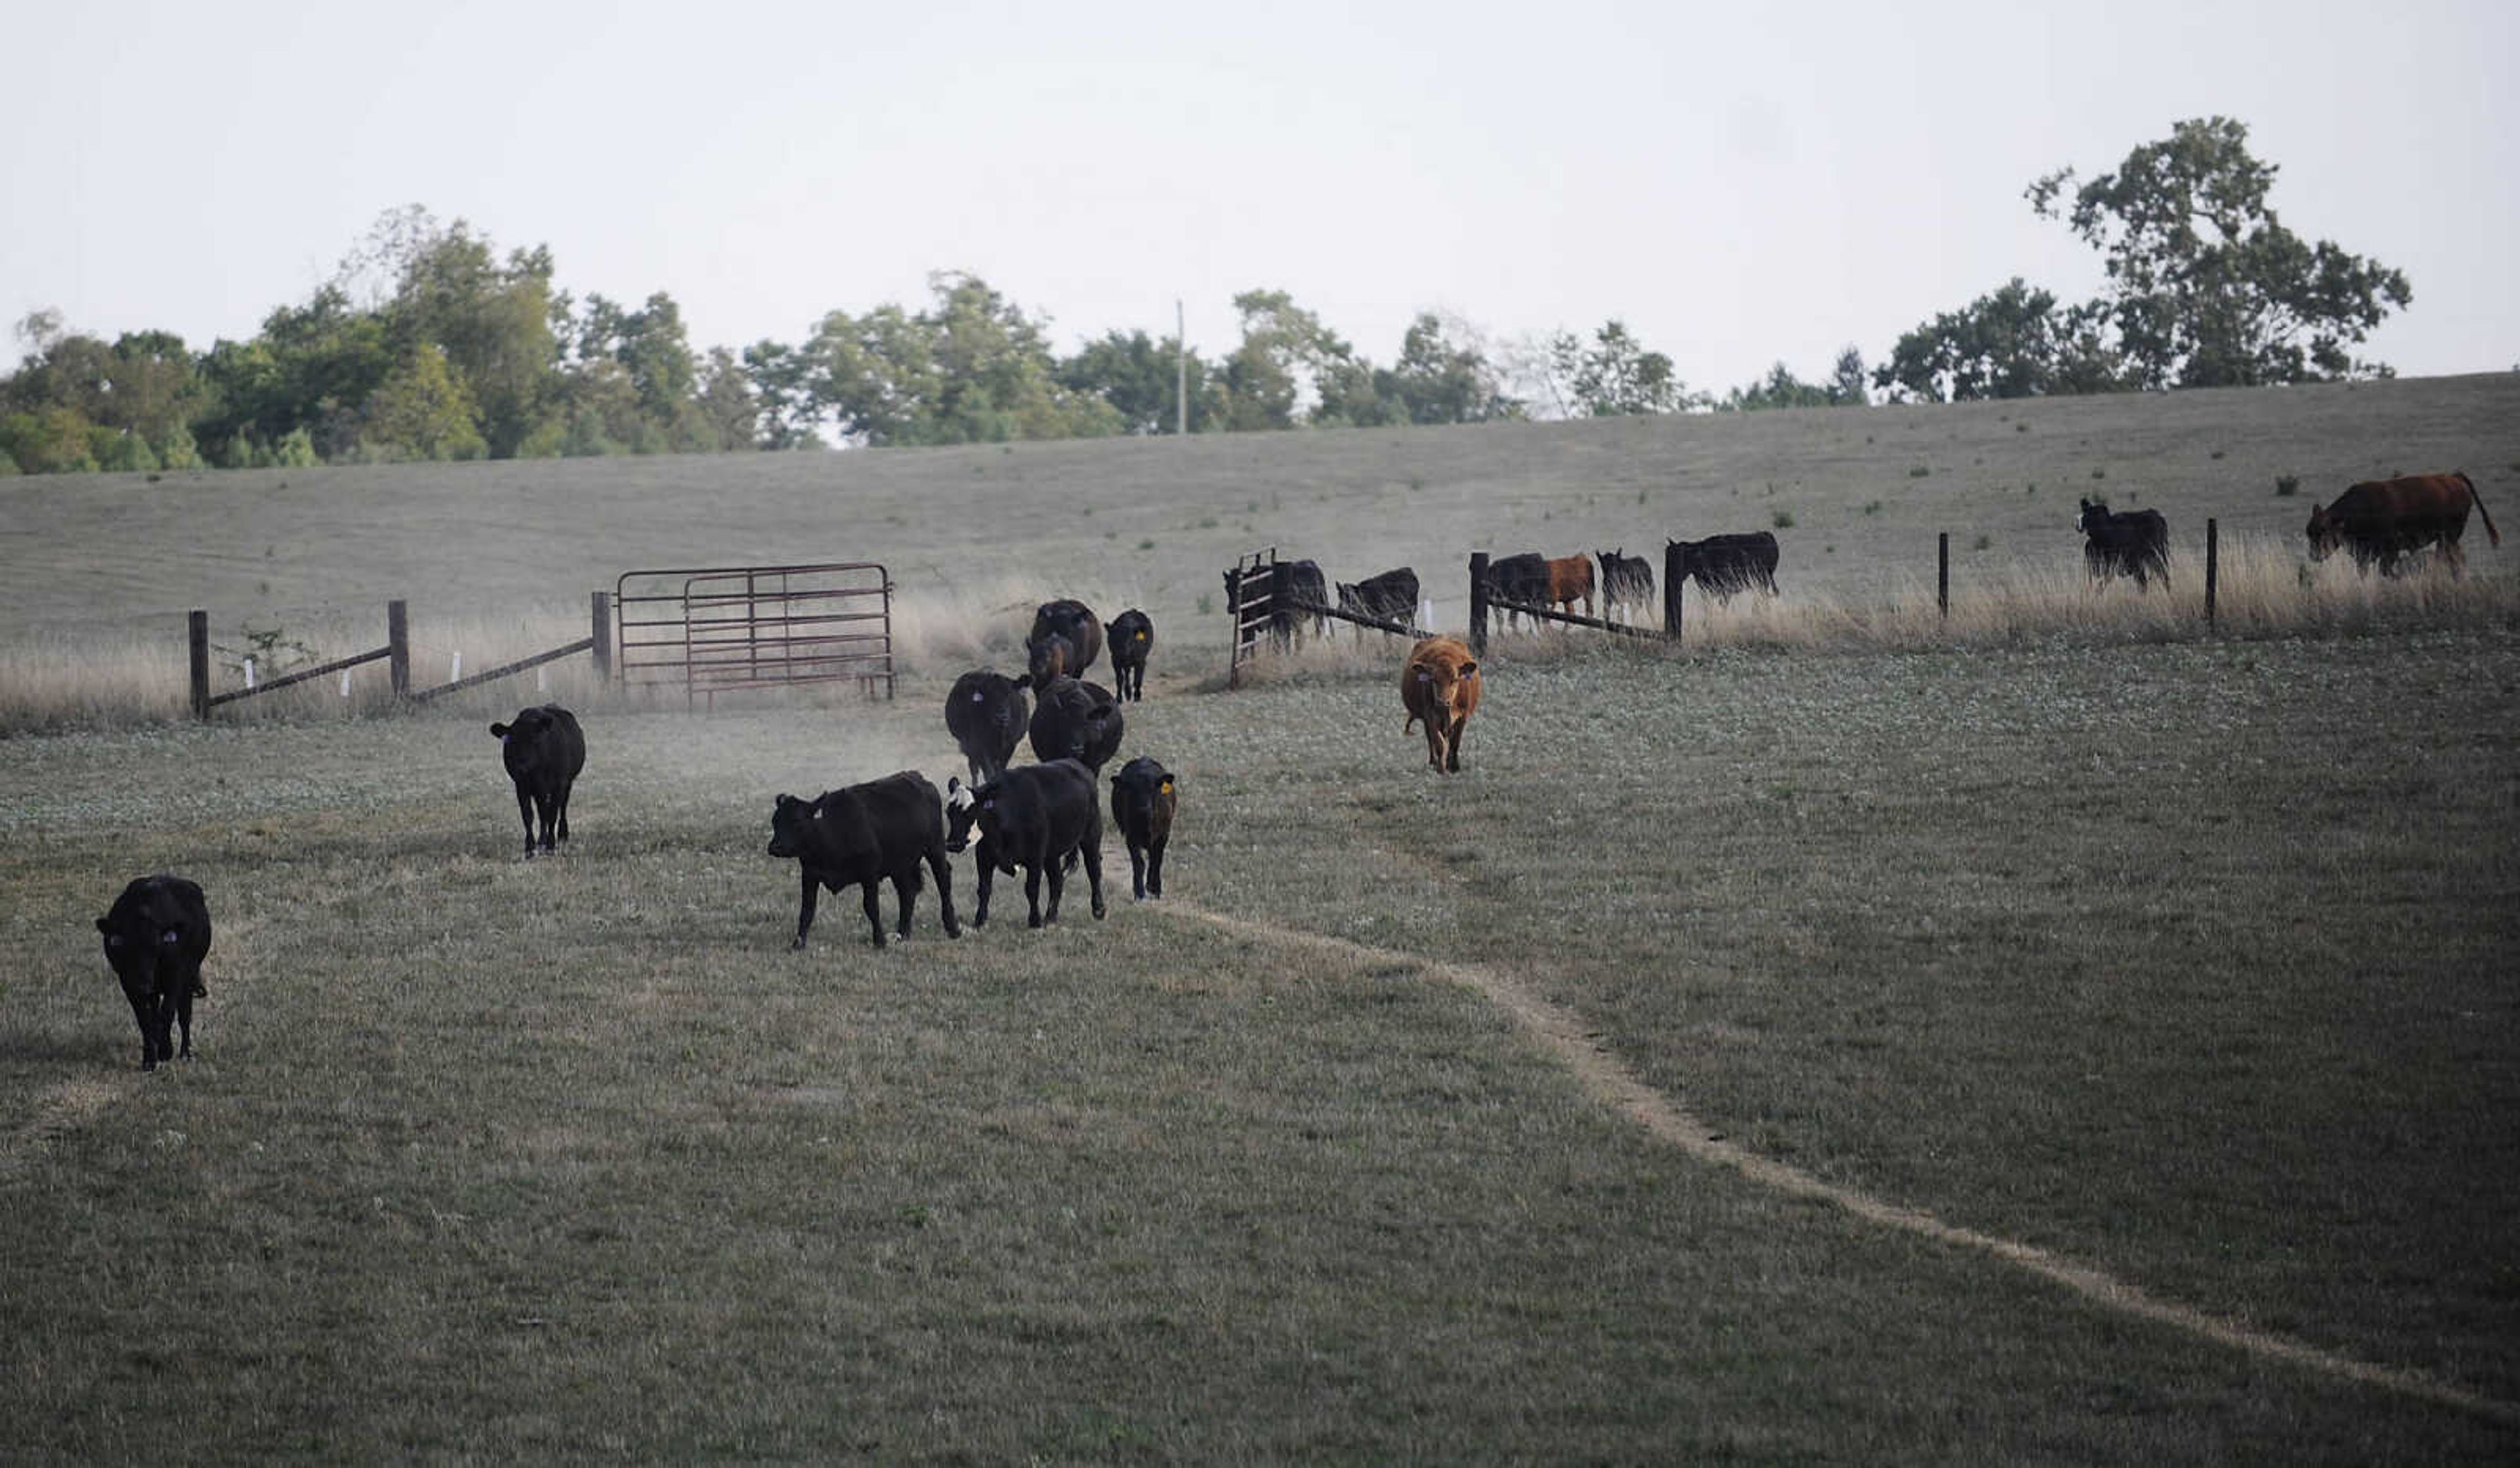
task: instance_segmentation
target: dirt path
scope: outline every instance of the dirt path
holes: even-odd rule
[[[1595,1040],[1579,1014],[1552,1002],[1507,974],[1216,913],[1173,901],[1164,909],[1251,941],[1328,954],[1355,963],[1404,964],[1484,996],[1569,1066],[1583,1088],[1617,1113],[1698,1161],[1731,1169],[1776,1191],[1829,1203],[1870,1223],[1989,1256],[2063,1286],[2104,1307],[2262,1357],[2511,1423],[2520,1423],[2520,1404],[2479,1396],[2416,1372],[2365,1362],[2150,1295],[2103,1270],[2030,1245],[1944,1223],[1930,1215],[1829,1181],[1727,1141],[1670,1098],[1650,1088]]]

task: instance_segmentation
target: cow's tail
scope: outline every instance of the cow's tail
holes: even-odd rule
[[[2467,488],[2488,533],[2490,546],[2499,547],[2499,536],[2472,480],[2462,471],[2456,475]]]

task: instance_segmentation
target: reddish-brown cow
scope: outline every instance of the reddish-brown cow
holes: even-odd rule
[[[1547,559],[1548,584],[1547,600],[1560,610],[1571,612],[1576,601],[1581,600],[1586,617],[1593,614],[1596,580],[1593,561],[1588,556]]]
[[[2482,517],[2492,545],[2498,546],[2499,536],[2470,479],[2462,471],[2409,476],[2355,484],[2328,507],[2314,510],[2307,531],[2311,558],[2321,561],[2342,546],[2349,551],[2363,574],[2376,559],[2384,575],[2398,575],[2400,558],[2438,543],[2442,560],[2456,576],[2464,563],[2459,544],[2471,503]]]
[[[1423,719],[1431,768],[1440,772],[1460,772],[1460,745],[1466,720],[1478,705],[1481,684],[1478,666],[1466,645],[1451,637],[1432,637],[1414,645],[1402,674],[1401,690],[1408,716],[1404,734]]]

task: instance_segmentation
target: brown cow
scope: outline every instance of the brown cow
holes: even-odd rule
[[[1466,721],[1478,704],[1481,683],[1478,666],[1464,643],[1451,637],[1432,637],[1416,644],[1411,652],[1401,678],[1401,691],[1408,716],[1404,734],[1423,719],[1431,768],[1439,772],[1460,772],[1460,744]]]
[[[1588,556],[1579,555],[1562,558],[1551,558],[1546,561],[1548,584],[1546,600],[1560,610],[1571,612],[1578,599],[1583,602],[1585,616],[1593,615],[1596,580],[1593,561]]]
[[[2471,502],[2483,519],[2491,544],[2498,547],[2499,537],[2471,480],[2462,472],[2408,476],[2354,484],[2329,506],[2314,510],[2307,531],[2311,559],[2323,560],[2342,545],[2353,555],[2360,572],[2366,574],[2375,559],[2385,576],[2399,575],[2399,558],[2438,543],[2443,562],[2457,576],[2464,562],[2459,544]]]

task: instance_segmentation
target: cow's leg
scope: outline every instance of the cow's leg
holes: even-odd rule
[[[865,879],[860,883],[863,909],[870,923],[873,946],[880,948],[886,945],[880,908],[880,873]]]
[[[802,876],[799,912],[791,950],[801,950],[806,946],[807,936],[815,916],[819,896],[819,883],[815,876],[808,872]]]
[[[937,887],[943,926],[949,938],[959,938],[960,927],[954,908],[951,887],[951,867],[943,845],[939,842],[931,844],[924,858]]]
[[[1168,842],[1168,834],[1156,838],[1149,848],[1147,867],[1146,894],[1158,899],[1162,898],[1162,867],[1165,849]]]
[[[995,871],[994,854],[986,845],[974,848],[977,854],[976,888],[975,906],[971,925],[977,929],[985,926]]]
[[[1447,768],[1450,773],[1459,773],[1461,766],[1459,749],[1467,720],[1458,716],[1450,722],[1447,736]]]
[[[151,1001],[127,995],[142,1041],[142,1067],[144,1071],[154,1069],[156,1065],[156,1054],[151,1026]]]
[[[1044,915],[1045,922],[1055,922],[1058,920],[1067,870],[1078,859],[1077,853],[1071,849],[1062,859],[1049,863],[1048,883],[1048,901]]]
[[[1101,868],[1100,830],[1099,821],[1096,825],[1088,829],[1082,845],[1083,856],[1088,877],[1092,912],[1096,919],[1102,919],[1106,914]]]
[[[1443,726],[1437,718],[1430,714],[1424,722],[1424,732],[1428,746],[1430,768],[1442,773],[1444,768],[1443,759],[1445,740]]]
[[[191,983],[179,980],[171,1000],[176,1023],[180,1027],[181,1039],[180,1057],[189,1060],[194,1054],[190,1040],[190,1023],[193,998]]]
[[[1046,865],[1054,865],[1053,906],[1052,912],[1055,917],[1057,893],[1055,864],[1036,860],[1025,865],[1025,884],[1028,907],[1028,928],[1039,929],[1044,923],[1040,901],[1040,894],[1043,877],[1042,867]]]
[[[1141,846],[1133,836],[1126,842],[1132,865],[1133,878],[1133,900],[1145,900],[1148,894],[1148,859],[1147,848]]]
[[[558,790],[556,800],[557,827],[557,838],[560,843],[565,844],[569,838],[567,811],[572,786],[564,783]]]
[[[905,940],[910,937],[916,901],[920,888],[920,878],[917,864],[915,863],[893,876],[898,908],[897,936]]]
[[[517,788],[516,793],[524,834],[524,854],[527,861],[533,857],[535,846],[534,805],[532,794],[520,783]]]

